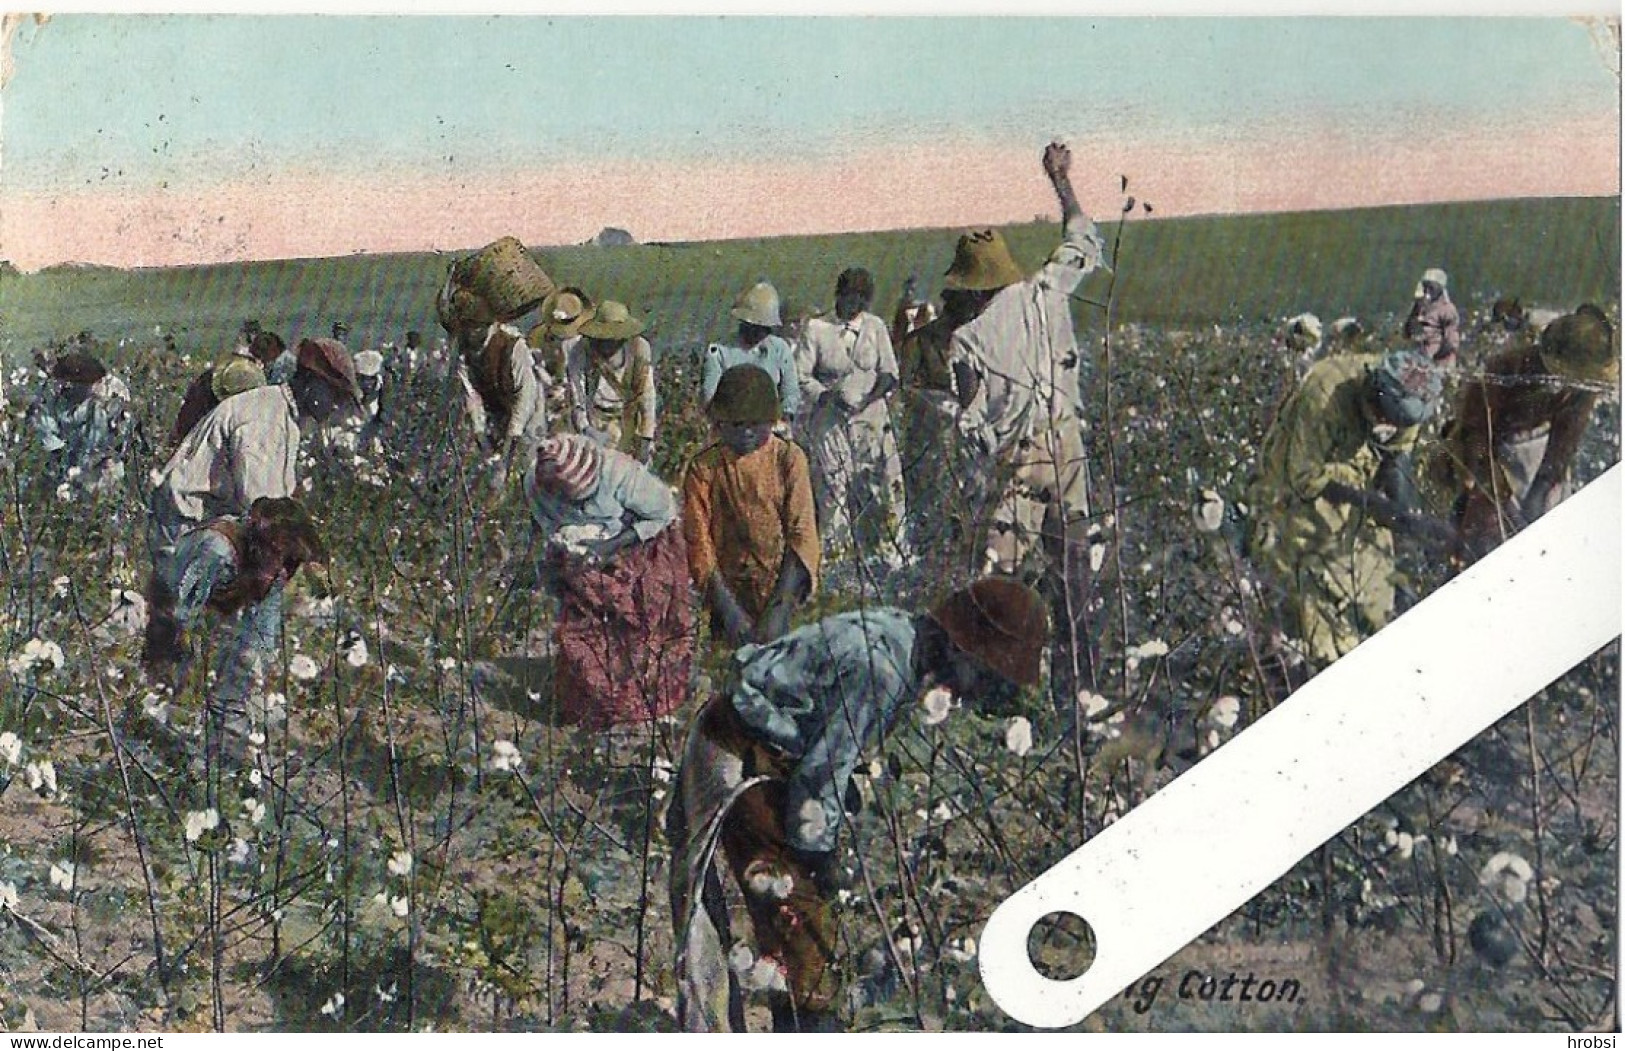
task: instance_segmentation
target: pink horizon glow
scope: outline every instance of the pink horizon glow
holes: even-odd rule
[[[1017,222],[1056,211],[1034,149],[910,147],[862,152],[832,160],[723,163],[581,164],[444,179],[405,173],[389,178],[287,173],[257,183],[139,192],[86,189],[50,194],[0,190],[0,256],[27,270],[67,261],[131,267],[468,248],[511,233],[533,245],[574,244],[607,226],[623,227],[640,240],[686,241]],[[1312,210],[1475,199],[1618,195],[1620,144],[1618,122],[1573,119],[1503,137],[1432,134],[1399,150],[1333,132],[1207,137],[1200,142],[1075,143],[1074,183],[1087,211],[1110,216],[1118,207],[1118,173],[1129,176],[1131,193],[1153,205],[1158,216]]]

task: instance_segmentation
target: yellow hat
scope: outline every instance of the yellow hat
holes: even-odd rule
[[[772,283],[763,281],[754,285],[740,295],[731,311],[731,316],[737,320],[751,324],[771,328],[777,327],[782,323],[780,311],[780,297]]]
[[[1001,233],[995,229],[981,229],[962,234],[956,245],[954,260],[945,275],[944,288],[948,290],[993,291],[1024,280],[1025,276],[1013,258]]]
[[[254,359],[236,355],[231,355],[213,367],[210,384],[214,396],[219,400],[265,385],[267,381],[263,367]]]
[[[1619,355],[1614,345],[1613,330],[1603,313],[1595,307],[1583,306],[1577,312],[1557,318],[1541,334],[1539,347],[1542,364],[1554,375],[1584,382],[1614,384],[1619,378]]]
[[[644,329],[644,323],[632,315],[628,307],[618,301],[604,301],[589,320],[579,326],[579,332],[583,337],[605,340],[624,340],[639,335]]]

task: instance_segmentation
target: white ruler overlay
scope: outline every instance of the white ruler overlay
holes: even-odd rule
[[[1029,1026],[1056,1027],[1076,1024],[1267,887],[1302,858],[1621,633],[1621,467],[1616,466],[1345,656],[1248,729],[1006,900],[989,919],[981,939],[980,966],[985,987],[1003,1010]],[[1092,966],[1071,982],[1046,979],[1030,963],[1026,944],[1034,923],[1051,912],[1074,912],[1094,928],[1096,949]]]

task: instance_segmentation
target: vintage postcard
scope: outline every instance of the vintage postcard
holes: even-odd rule
[[[1617,17],[659,17],[37,13],[5,15],[0,70],[0,987],[0,1031],[19,1032],[1002,1031],[1617,1032],[1620,732],[1618,496],[1620,315],[1620,24]],[[983,937],[999,905],[1090,842],[1156,862],[1128,915],[1077,889],[1021,943]],[[1180,934],[1077,1016],[1034,1013],[1001,953],[1057,983],[1084,976],[1108,938]],[[1498,572],[1562,588],[1469,590]],[[1411,663],[1430,685],[1395,702]]]

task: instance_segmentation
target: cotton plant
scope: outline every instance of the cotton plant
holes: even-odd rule
[[[7,668],[12,675],[21,677],[33,672],[48,672],[60,670],[66,666],[65,654],[57,643],[35,637],[28,641],[21,652],[7,661]]]

